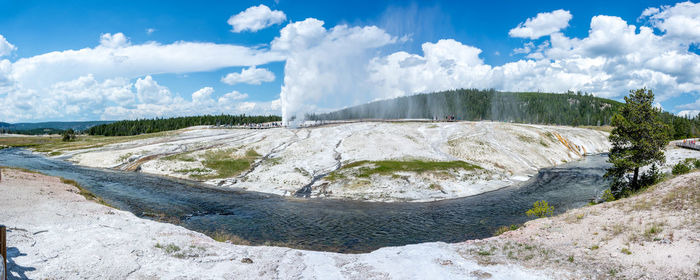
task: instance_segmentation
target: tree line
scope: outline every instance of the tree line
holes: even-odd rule
[[[477,121],[485,120],[524,123],[578,126],[580,125],[593,126],[610,125],[613,117],[622,107],[623,103],[608,99],[596,97],[589,93],[568,91],[564,93],[514,92],[499,92],[494,90],[458,89],[403,97],[373,102],[323,114],[307,114],[307,120],[391,119],[449,119]],[[700,115],[692,117],[680,117],[668,112],[661,112],[660,117],[662,122],[668,125],[671,139],[682,139],[700,136]]]
[[[433,119],[441,119],[453,117],[457,120],[468,120],[475,121],[484,120],[525,123],[569,125],[575,126],[582,125],[609,125],[612,117],[622,103],[604,98],[599,98],[587,93],[577,92],[568,92],[563,94],[528,92],[500,92],[493,90],[460,89],[431,93],[421,94],[373,102],[324,114],[308,114],[306,119],[315,120],[367,119],[400,119],[410,118]]]
[[[232,125],[254,124],[281,121],[281,117],[273,115],[263,116],[250,116],[243,114],[239,115],[209,115],[181,117],[129,120],[118,121],[113,123],[94,126],[84,132],[91,135],[116,136],[126,136],[165,131],[175,130],[192,126],[205,125]]]

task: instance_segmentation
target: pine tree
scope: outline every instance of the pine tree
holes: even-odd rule
[[[654,96],[652,90],[642,89],[630,91],[630,95],[624,98],[626,102],[620,109],[619,113],[615,114],[612,119],[613,129],[609,137],[613,146],[609,154],[609,162],[614,165],[609,169],[605,175],[614,179],[611,189],[617,198],[626,191],[635,191],[639,189],[640,185],[638,180],[640,167],[652,164],[661,165],[665,160],[663,148],[668,144],[670,127],[660,119],[660,110],[653,107]],[[626,173],[632,171],[633,175],[628,184],[623,179]]]

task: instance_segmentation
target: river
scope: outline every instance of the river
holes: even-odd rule
[[[433,202],[389,203],[320,199],[287,198],[273,195],[212,187],[195,182],[139,173],[81,167],[65,161],[47,158],[23,149],[11,148],[0,150],[0,166],[20,167],[74,180],[115,207],[142,217],[162,216],[186,228],[205,233],[220,232],[236,235],[255,244],[283,244],[290,247],[317,250],[354,253],[371,251],[381,247],[437,241],[455,242],[491,236],[498,226],[523,223],[528,220],[525,212],[536,200],[545,200],[555,207],[555,213],[582,206],[606,188],[607,182],[603,177],[608,164],[606,155],[591,155],[579,161],[541,170],[526,183],[470,197]]]

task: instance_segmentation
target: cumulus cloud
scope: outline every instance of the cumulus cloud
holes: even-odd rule
[[[17,48],[14,45],[7,41],[5,37],[0,34],[0,57],[7,56],[13,52]]]
[[[124,34],[120,32],[121,33],[110,34],[112,33],[106,33],[101,35],[100,40],[100,46],[102,46],[108,48],[118,48],[125,47],[129,45],[129,42],[127,38]]]
[[[222,103],[232,103],[237,100],[240,100],[248,98],[248,94],[239,92],[234,90],[234,91],[225,94],[219,98],[219,102]]]
[[[532,18],[528,18],[524,23],[517,24],[519,25],[509,31],[509,35],[513,37],[535,39],[555,33],[565,28],[570,24],[567,23],[571,20],[572,16],[570,12],[565,10],[561,9],[546,13],[538,13],[536,17]]]
[[[653,7],[645,10],[642,14],[641,18],[647,18],[654,27],[666,33],[667,36],[675,38],[688,43],[700,43],[700,4],[696,4],[689,1],[675,4],[674,6],[662,6],[661,9]]]
[[[303,118],[303,114],[320,108],[336,108],[343,105],[353,104],[371,97],[373,93],[369,91],[368,85],[369,75],[367,68],[369,61],[375,54],[376,49],[393,43],[397,40],[376,26],[352,27],[345,25],[339,25],[327,30],[324,26],[324,22],[313,18],[302,21],[290,23],[281,30],[279,36],[274,39],[271,45],[271,49],[285,54],[287,58],[285,66],[285,76],[280,95],[283,118],[288,121],[294,118]]]
[[[629,89],[646,86],[655,90],[660,102],[684,92],[700,90],[700,57],[663,36],[655,35],[650,28],[643,27],[639,29],[617,17],[597,16],[591,20],[589,36],[583,39],[569,38],[561,34],[554,34],[548,43],[529,56],[533,59],[515,61],[499,66],[489,66],[478,59],[479,49],[453,41],[441,40],[435,44],[427,43],[423,45],[423,55],[396,52],[385,57],[375,58],[370,66],[375,84],[382,88],[381,92],[394,96],[455,88],[493,88],[512,91],[537,90],[557,92],[572,90],[588,91],[604,97],[618,97],[626,94]],[[400,62],[409,58],[428,61],[412,67],[402,67]]]
[[[250,7],[236,15],[231,16],[228,20],[228,24],[232,26],[232,32],[238,33],[244,31],[249,31],[254,32],[272,25],[281,23],[286,20],[286,16],[283,11],[274,10],[274,11],[265,5],[261,4],[262,5]]]
[[[275,77],[274,73],[264,68],[256,68],[255,66],[251,66],[251,67],[247,69],[242,69],[241,73],[230,73],[221,79],[222,82],[227,84],[232,85],[240,83],[244,83],[256,85],[259,85],[263,82],[269,82],[274,81]]]

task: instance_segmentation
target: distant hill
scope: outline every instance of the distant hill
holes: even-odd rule
[[[373,102],[323,114],[308,114],[306,119],[313,120],[383,119],[410,119],[414,118],[431,119],[441,119],[452,116],[457,120],[488,120],[509,122],[568,125],[609,125],[613,115],[623,103],[598,97],[589,94],[568,92],[560,94],[554,93],[520,92],[500,92],[493,90],[459,89],[432,93],[420,94]]]
[[[53,134],[62,132],[63,130],[72,129],[76,131],[81,131],[86,130],[94,126],[99,125],[112,123],[115,121],[82,121],[78,122],[49,122],[27,123],[10,123],[0,122],[0,131],[24,134],[30,134],[34,135],[41,134]]]

